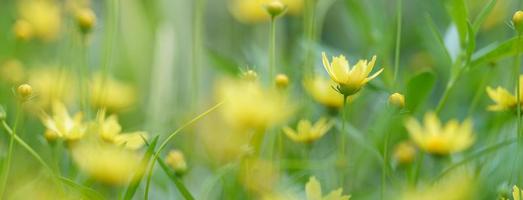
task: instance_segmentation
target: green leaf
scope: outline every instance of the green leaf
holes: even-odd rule
[[[238,63],[231,58],[225,56],[216,51],[208,49],[207,54],[212,62],[214,67],[221,71],[234,75],[235,75],[240,73],[240,69]]]
[[[82,195],[88,199],[97,200],[101,200],[105,199],[102,195],[93,189],[90,188],[79,184],[65,177],[59,177],[60,181],[61,181],[66,184],[70,187],[75,189],[81,193]]]
[[[457,28],[459,35],[461,47],[464,47],[466,44],[467,34],[468,30],[467,29],[468,13],[464,0],[445,0],[445,6],[448,12]]]
[[[139,186],[144,174],[143,172],[136,172],[133,177],[132,181],[127,188],[125,193],[124,200],[131,200],[134,195],[135,194],[138,187]],[[155,149],[159,136],[156,136],[149,145],[147,143],[148,147],[141,161],[141,166],[145,166],[144,167],[148,166]]]
[[[497,0],[490,0],[488,4],[482,9],[474,21],[472,26],[474,31],[477,32],[481,26],[487,18],[487,17],[491,12],[496,4]]]
[[[157,160],[162,169],[174,183],[177,188],[182,195],[186,200],[194,200],[194,198],[186,187],[183,183],[177,176],[164,162],[161,158],[158,158]]]
[[[406,99],[406,105],[408,110],[414,112],[422,106],[422,105],[430,95],[434,86],[436,78],[433,72],[428,71],[417,74],[409,80],[407,84]]]
[[[493,62],[503,58],[516,55],[517,51],[517,47],[518,39],[519,38],[515,37],[501,43],[493,43],[479,50],[475,53],[474,53],[472,57],[471,66],[475,66],[486,63],[491,62]],[[521,46],[521,42],[519,42],[520,44]]]

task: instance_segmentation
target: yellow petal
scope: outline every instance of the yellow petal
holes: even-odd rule
[[[322,200],[322,192],[320,183],[319,183],[315,177],[310,177],[309,181],[308,182],[305,187],[306,192],[307,200]]]

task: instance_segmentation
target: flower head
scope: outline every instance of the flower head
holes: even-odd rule
[[[523,11],[519,10],[515,12],[512,19],[512,22],[516,30],[519,34],[523,33]]]
[[[370,61],[366,60],[360,60],[351,68],[346,58],[342,55],[337,57],[333,57],[332,62],[329,61],[325,53],[322,53],[322,58],[324,67],[330,76],[332,80],[338,84],[336,88],[339,92],[345,96],[349,96],[354,94],[358,92],[365,84],[379,75],[383,70],[383,68],[377,72],[370,76],[369,75],[374,67],[376,60],[376,56],[373,56]]]
[[[101,74],[96,74],[93,79],[91,83],[91,102],[94,107],[102,109],[107,109],[108,111],[115,112],[121,111],[129,108],[136,102],[137,96],[135,88],[131,85],[113,78],[109,77],[104,78]]]
[[[429,153],[439,155],[445,155],[462,151],[470,147],[474,143],[475,139],[472,128],[472,121],[469,119],[460,124],[457,120],[452,120],[448,122],[443,127],[436,114],[430,112],[425,115],[423,127],[416,119],[412,118],[408,119],[405,124],[411,138],[419,148]]]
[[[26,0],[20,1],[19,10],[19,14],[21,19],[27,22],[30,26],[32,30],[31,31],[35,36],[44,41],[51,41],[55,40],[58,36],[60,31],[61,25],[61,21],[62,17],[60,8],[55,1],[33,0]]]
[[[307,143],[311,143],[317,140],[327,133],[328,131],[333,125],[332,121],[329,121],[324,118],[320,118],[313,126],[310,121],[306,120],[299,120],[296,130],[294,130],[287,126],[283,128],[284,133],[286,134],[288,138],[296,142]]]
[[[491,87],[487,87],[486,90],[488,95],[495,103],[494,105],[490,105],[487,109],[491,111],[502,111],[515,109],[517,105],[517,100],[516,96],[512,94],[504,88],[498,86],[495,89]],[[523,75],[520,75],[519,79],[520,89],[520,104],[523,99]]]
[[[396,161],[400,164],[404,164],[413,163],[411,162],[415,159],[416,151],[415,147],[412,145],[410,141],[404,141],[406,142],[402,142],[396,145],[393,156]]]
[[[258,23],[268,21],[271,19],[271,15],[267,11],[266,6],[276,0],[230,0],[230,10],[232,15],[239,21],[243,23]],[[300,14],[303,9],[304,0],[277,0],[279,2],[274,5],[283,3],[282,4],[286,6],[286,11],[288,14],[296,16]],[[279,5],[275,7],[281,8]]]
[[[76,113],[73,118],[70,116],[64,104],[60,102],[55,102],[52,107],[53,115],[49,116],[45,114],[42,118],[42,124],[46,127],[45,134],[46,139],[51,140],[51,141],[59,138],[63,139],[67,141],[76,141],[82,138],[85,134],[87,126],[82,120],[82,113],[80,112]]]
[[[339,108],[343,106],[343,95],[337,92],[331,87],[336,83],[331,80],[328,80],[319,76],[315,76],[314,78],[305,79],[303,83],[305,89],[310,96],[316,101],[324,105],[325,106],[335,108]]]
[[[121,131],[122,129],[115,114],[108,117],[105,116],[105,110],[98,113],[96,124],[98,129],[98,133],[102,140],[116,145],[122,146],[129,149],[138,149],[144,145],[144,139],[147,138],[147,134],[141,131],[129,133],[122,133]]]
[[[346,195],[342,195],[343,190],[341,188],[331,191],[328,195],[324,196],[323,196],[322,192],[321,185],[315,177],[310,177],[305,187],[307,200],[349,200],[350,196]]]
[[[390,95],[388,100],[389,104],[396,107],[401,109],[401,108],[405,107],[405,99],[404,95],[403,95],[399,93],[394,93]]]

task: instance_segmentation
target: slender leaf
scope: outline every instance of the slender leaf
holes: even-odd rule
[[[414,112],[421,107],[423,103],[424,103],[431,93],[435,83],[436,78],[433,72],[427,71],[418,74],[409,80],[407,84],[406,101],[406,105],[408,110]]]
[[[127,188],[123,199],[126,200],[132,199],[132,198],[136,192],[137,189],[140,184],[143,177],[144,173],[140,171],[141,172],[136,172],[136,173],[133,177],[132,181]],[[149,165],[149,163],[153,154],[159,137],[157,135],[148,146],[148,147],[141,162],[141,166],[144,166],[144,168]]]
[[[93,189],[79,184],[65,177],[59,177],[60,180],[64,183],[80,192],[82,195],[88,199],[95,200],[101,200],[105,199],[102,195]]]
[[[481,26],[487,18],[488,15],[490,14],[497,2],[497,0],[490,0],[488,4],[486,5],[485,6],[478,15],[473,23],[472,27],[475,32],[477,32]]]
[[[161,158],[158,158],[157,160],[163,171],[169,176],[170,180],[172,180],[179,191],[186,200],[194,200],[194,198],[186,187],[181,180],[177,177],[175,173],[174,174]]]
[[[452,62],[452,58],[447,48],[446,47],[443,37],[439,31],[436,25],[431,17],[427,14],[426,17],[427,24],[429,27],[433,35],[436,39],[440,48],[445,53],[445,57],[446,57],[449,63]]]
[[[490,62],[494,62],[500,59],[516,55],[517,51],[517,43],[519,38],[515,37],[501,43],[493,43],[490,45],[479,50],[475,53],[473,54],[471,62],[471,66],[475,66],[486,63]]]
[[[207,54],[212,62],[214,67],[221,71],[234,75],[240,73],[240,69],[238,63],[234,60],[219,53],[218,51],[209,50],[208,49]]]

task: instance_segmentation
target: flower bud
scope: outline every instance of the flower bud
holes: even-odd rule
[[[273,18],[277,17],[284,13],[286,11],[287,7],[287,6],[278,0],[275,0],[271,2],[267,4],[266,4],[265,8],[268,14]]]
[[[32,92],[32,87],[28,84],[24,84],[20,85],[17,89],[17,92],[20,97],[24,100],[25,100],[31,96]]]
[[[78,25],[83,33],[87,33],[91,31],[95,25],[96,23],[96,17],[94,13],[91,9],[84,8],[77,11],[76,16],[76,18]]]
[[[250,81],[256,81],[258,77],[257,73],[256,72],[252,70],[249,70],[247,71],[242,74],[242,78],[245,80]]]
[[[388,100],[390,105],[392,105],[400,109],[405,107],[405,98],[402,94],[398,93],[394,93],[390,95]]]
[[[416,154],[416,151],[412,144],[409,142],[403,142],[396,145],[393,156],[396,161],[398,161],[399,164],[408,164],[413,162]]]
[[[515,28],[518,33],[521,34],[523,33],[523,11],[519,10],[513,15],[512,21]]]
[[[24,20],[17,20],[14,25],[13,28],[13,32],[17,40],[26,41],[31,39],[33,35],[33,29],[31,24]]]
[[[184,156],[182,152],[178,150],[171,150],[168,154],[165,161],[175,172],[176,173],[180,175],[184,174],[187,170],[187,165]]]
[[[278,74],[275,79],[275,83],[278,88],[286,88],[288,86],[289,82],[289,77],[284,74]]]

